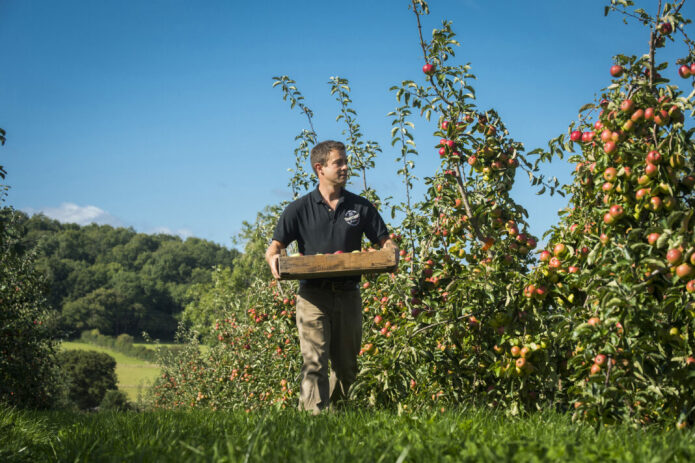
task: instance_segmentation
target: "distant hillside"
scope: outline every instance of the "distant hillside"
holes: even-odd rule
[[[103,334],[115,335],[125,333],[138,336],[144,331],[157,338],[170,340],[176,328],[177,318],[189,300],[187,293],[191,285],[210,282],[212,267],[218,265],[232,267],[239,253],[209,241],[196,238],[182,239],[176,236],[162,234],[152,235],[137,233],[131,228],[117,228],[107,225],[89,225],[63,224],[39,214],[30,217],[23,213],[20,223],[23,228],[23,246],[37,252],[36,266],[46,277],[50,287],[49,300],[58,317],[61,328],[73,336],[84,330],[96,328]]]

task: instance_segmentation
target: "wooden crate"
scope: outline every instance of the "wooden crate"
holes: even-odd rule
[[[393,248],[386,248],[379,251],[352,253],[302,256],[286,256],[284,250],[279,260],[279,272],[282,280],[337,277],[360,275],[370,273],[382,273],[395,271],[397,267],[397,250]]]

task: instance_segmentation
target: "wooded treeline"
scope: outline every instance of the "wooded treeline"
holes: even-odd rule
[[[171,339],[175,332],[180,314],[191,299],[190,288],[195,285],[204,285],[210,282],[214,266],[232,267],[239,253],[212,242],[197,238],[182,239],[178,237],[164,234],[153,235],[135,232],[132,228],[117,228],[107,225],[90,225],[64,224],[40,214],[31,217],[18,212],[23,248],[36,251],[35,269],[45,275],[48,288],[48,301],[56,316],[56,323],[63,336],[74,336],[87,329],[98,329],[102,334],[115,335],[124,333],[139,336],[145,331],[155,338]]]

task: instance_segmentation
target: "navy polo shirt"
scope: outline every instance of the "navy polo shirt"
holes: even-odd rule
[[[282,214],[273,234],[273,239],[286,246],[297,240],[299,252],[305,255],[328,254],[338,251],[349,252],[361,249],[362,235],[366,235],[371,242],[376,244],[388,237],[388,231],[385,223],[374,206],[367,199],[343,189],[334,212],[325,201],[317,188],[311,192],[289,204]]]

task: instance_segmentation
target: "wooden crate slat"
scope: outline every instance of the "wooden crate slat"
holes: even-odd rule
[[[392,249],[384,249],[379,251],[337,254],[301,256],[281,256],[279,260],[279,272],[282,279],[303,279],[322,278],[359,275],[369,273],[380,273],[393,271],[396,267],[396,251]]]

